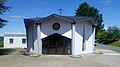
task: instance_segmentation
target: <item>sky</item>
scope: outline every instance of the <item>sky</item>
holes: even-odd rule
[[[86,2],[91,6],[93,6],[98,9],[103,16],[104,23],[103,21],[104,25],[105,23],[105,28],[108,28],[110,26],[115,26],[115,25],[120,27],[120,7],[119,9],[120,5],[120,0],[8,0],[8,2],[4,5],[12,6],[12,9],[11,7],[10,11],[4,13],[4,15],[0,16],[1,17],[4,19],[8,20],[8,22],[6,26],[2,29],[0,29],[0,35],[2,35],[8,33],[25,33],[25,28],[23,19],[26,18],[44,17],[45,17],[51,14],[56,13],[54,14],[59,14],[59,13],[58,9],[61,8],[63,9],[62,14],[64,16],[73,16],[75,15],[75,11],[79,6],[81,3]]]

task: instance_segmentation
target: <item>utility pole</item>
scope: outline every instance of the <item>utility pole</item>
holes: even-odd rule
[[[61,14],[63,9],[61,8],[58,9],[58,11],[60,12],[60,16]]]

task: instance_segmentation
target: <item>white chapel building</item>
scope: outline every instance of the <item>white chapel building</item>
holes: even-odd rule
[[[73,56],[82,54],[91,53],[94,51],[95,32],[95,26],[98,24],[90,17],[85,17],[69,16],[63,16],[55,14],[53,14],[46,17],[40,18],[34,18],[24,19],[24,21],[26,29],[27,44],[27,48],[30,53],[33,53],[38,55],[47,54],[56,54],[71,55]]]

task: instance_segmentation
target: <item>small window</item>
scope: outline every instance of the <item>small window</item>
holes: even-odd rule
[[[9,39],[9,43],[12,44],[13,44],[13,39]]]
[[[25,44],[26,43],[26,39],[22,39],[22,43]]]

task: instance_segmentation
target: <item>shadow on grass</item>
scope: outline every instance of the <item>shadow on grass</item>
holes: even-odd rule
[[[0,55],[6,55],[10,54],[15,51],[15,49],[5,48],[0,48]]]

